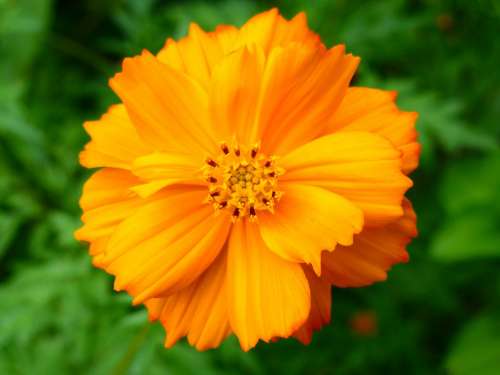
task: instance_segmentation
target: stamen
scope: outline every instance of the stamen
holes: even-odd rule
[[[206,162],[208,165],[214,168],[218,166],[218,163],[216,162],[212,159],[207,159]]]
[[[284,173],[283,169],[275,165],[273,157],[267,157],[259,152],[259,142],[250,148],[241,147],[233,142],[230,148],[226,143],[220,143],[221,154],[215,157],[210,157],[205,160],[204,174],[209,184],[208,200],[213,206],[216,211],[228,208],[233,222],[245,218],[252,222],[257,221],[259,210],[266,210],[273,213],[274,207],[281,197],[282,193],[278,190],[277,179]]]
[[[222,143],[220,147],[221,147],[221,149],[225,155],[229,154],[230,151],[229,150],[228,146],[224,143]]]

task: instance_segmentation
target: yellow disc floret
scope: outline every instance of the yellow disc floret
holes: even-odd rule
[[[206,159],[205,176],[209,184],[209,193],[208,200],[212,203],[215,210],[229,209],[234,220],[248,216],[250,220],[256,220],[258,210],[266,210],[273,212],[275,204],[280,198],[282,194],[278,189],[277,182],[279,176],[283,174],[285,170],[275,165],[275,157],[267,157],[259,152],[258,144],[248,150],[235,146],[231,147],[224,143],[221,146],[221,153],[215,158]]]

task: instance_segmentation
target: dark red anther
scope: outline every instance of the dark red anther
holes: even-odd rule
[[[257,153],[257,149],[253,148],[251,151],[251,157],[254,158],[256,157]]]
[[[233,212],[233,216],[235,217],[239,217],[240,212],[239,208],[235,208]]]
[[[211,176],[208,178],[208,182],[212,183],[216,183],[217,181],[217,179],[215,177]]]
[[[207,159],[206,162],[208,165],[214,168],[218,166],[217,162],[216,162],[212,159]]]
[[[229,152],[229,149],[227,145],[226,144],[222,144],[221,147],[221,149],[226,156]]]
[[[252,205],[249,210],[251,216],[256,216],[256,212],[254,207]]]
[[[211,197],[216,197],[220,195],[220,192],[216,191],[211,193],[210,194]]]
[[[237,147],[237,149],[235,149],[235,152],[234,150],[236,156],[240,157],[238,156],[240,156],[240,151]]]
[[[227,201],[224,201],[219,203],[219,208],[221,209],[227,206]]]
[[[272,162],[269,160],[263,165],[268,168],[271,166]]]

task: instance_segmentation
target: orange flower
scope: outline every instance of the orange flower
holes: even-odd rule
[[[109,81],[122,103],[111,107],[99,121],[87,122],[85,128],[92,138],[80,156],[82,166],[100,169],[86,182],[81,200],[83,227],[76,232],[76,238],[89,242],[94,265],[115,276],[115,291],[126,290],[133,298],[133,304],[146,304],[151,320],[160,320],[167,332],[165,346],[170,347],[183,335],[199,350],[215,347],[232,332],[237,336],[244,351],[253,347],[258,341],[293,336],[307,344],[313,332],[330,320],[330,286],[363,286],[384,279],[391,264],[408,260],[405,246],[415,234],[415,216],[404,194],[412,183],[406,175],[417,166],[419,149],[414,125],[417,114],[398,111],[394,93],[373,89],[348,87],[360,59],[345,53],[343,45],[327,49],[308,27],[303,13],[287,21],[274,9],[251,18],[241,29],[223,25],[208,34],[192,23],[187,37],[176,42],[170,39],[156,57],[147,51],[123,61],[123,70]]]

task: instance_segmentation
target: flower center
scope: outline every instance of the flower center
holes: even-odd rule
[[[277,181],[278,177],[284,173],[283,169],[276,166],[274,157],[267,157],[259,152],[259,146],[255,146],[247,150],[238,146],[230,147],[224,142],[221,146],[221,152],[217,158],[208,158],[204,170],[206,178],[209,184],[209,192],[208,201],[212,203],[216,211],[224,209],[230,210],[234,221],[240,218],[248,216],[250,220],[256,220],[258,210],[266,210],[273,212],[275,205],[283,193],[278,190]]]

